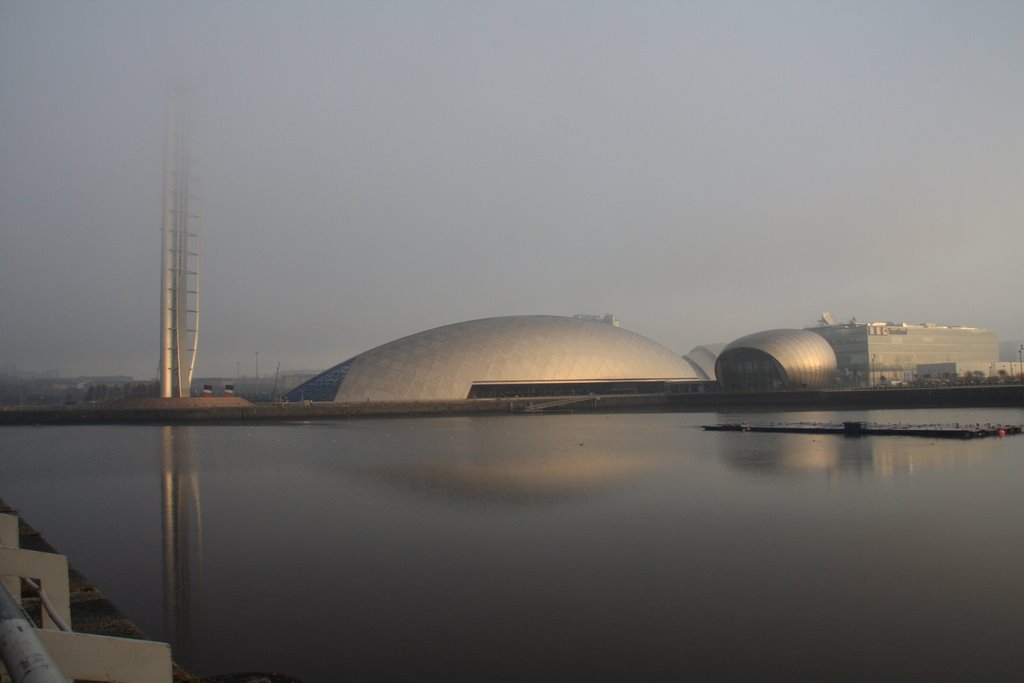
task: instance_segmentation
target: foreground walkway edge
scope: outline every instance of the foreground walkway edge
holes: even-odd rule
[[[142,630],[116,607],[95,584],[77,570],[11,507],[0,498],[0,575],[13,598],[20,601],[25,614],[35,622],[37,636],[64,674],[70,677],[97,681],[112,680],[143,683],[171,681],[175,683],[302,683],[298,679],[282,674],[259,672],[226,674],[197,678],[172,661],[172,653],[168,644],[148,640]],[[70,622],[71,632],[58,630],[54,618],[48,614],[37,595],[22,590],[20,567],[7,567],[14,552],[26,553],[43,561],[33,566],[42,566],[47,576],[37,576],[54,607],[60,621]],[[4,668],[0,662],[0,679],[6,680]],[[39,569],[33,568],[30,573],[39,573]],[[74,663],[65,671],[68,662]]]

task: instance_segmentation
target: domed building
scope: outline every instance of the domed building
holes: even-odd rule
[[[721,387],[727,391],[769,391],[803,389],[813,390],[833,387],[836,375],[837,361],[832,347],[821,336],[805,330],[779,329],[759,332],[742,337],[727,344],[715,361],[715,375]]]
[[[687,354],[683,357],[697,372],[701,379],[712,382],[716,380],[715,371],[715,364],[718,356],[727,344],[721,343],[715,343],[702,345],[695,347]]]
[[[578,394],[657,393],[678,389],[679,383],[699,383],[701,377],[688,362],[650,339],[609,324],[576,318],[537,315],[487,318],[443,326],[389,342],[336,365],[284,395],[286,401],[419,401],[516,396],[557,396]]]

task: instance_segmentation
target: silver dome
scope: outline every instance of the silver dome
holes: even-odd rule
[[[331,369],[289,393],[288,401],[313,396],[314,387],[321,387],[318,400],[367,401],[457,400],[467,398],[474,384],[631,381],[635,380],[699,380],[698,375],[689,364],[666,348],[642,336],[604,323],[557,316],[511,316],[475,320],[439,327],[393,341],[363,353]]]
[[[720,353],[715,364],[716,377],[725,389],[732,390],[755,389],[822,389],[833,387],[837,364],[835,353],[826,340],[813,332],[794,329],[777,329],[754,333],[730,342]]]

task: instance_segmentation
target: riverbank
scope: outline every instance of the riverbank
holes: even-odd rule
[[[148,636],[107,598],[97,585],[79,571],[70,562],[68,567],[71,620],[71,630],[78,633],[142,640],[149,640]],[[302,683],[298,679],[276,673],[246,673],[224,674],[201,678],[196,677],[174,663],[173,672],[173,683]],[[26,550],[58,554],[57,550],[13,508],[0,499],[0,513],[18,515],[19,546]],[[22,603],[24,610],[37,624],[40,611],[39,599],[31,596],[31,591],[26,591]]]
[[[592,412],[671,411],[689,412],[728,411],[833,410],[973,407],[1024,407],[1024,386],[1016,385],[833,391],[804,391],[749,393],[650,394],[579,397],[579,401],[565,406],[564,398],[510,398],[449,401],[329,403],[253,403],[237,398],[147,399],[142,402],[117,402],[71,407],[0,410],[0,425],[143,424],[191,424],[263,422],[369,417],[507,414],[553,411]]]

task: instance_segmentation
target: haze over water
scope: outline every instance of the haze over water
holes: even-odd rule
[[[0,431],[0,493],[153,637],[174,640],[176,658],[199,674],[248,670],[283,671],[307,681],[425,679],[665,679],[671,677],[828,680],[1013,679],[1024,667],[1024,552],[1020,543],[1024,474],[1020,437],[966,441],[702,432],[698,425],[740,419],[738,414],[635,414],[346,421],[266,426],[8,428]],[[755,420],[870,420],[907,423],[1024,422],[1024,409],[758,414]]]

